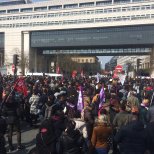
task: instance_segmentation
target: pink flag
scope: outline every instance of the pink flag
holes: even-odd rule
[[[103,104],[104,102],[105,104],[105,96],[104,87],[103,85],[100,91],[100,99],[99,108],[101,108]]]
[[[77,106],[77,110],[79,110],[81,112],[82,111],[84,107],[83,96],[83,91],[82,86],[80,86],[78,98]]]

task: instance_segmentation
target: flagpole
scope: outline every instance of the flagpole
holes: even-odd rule
[[[152,106],[153,101],[154,97],[154,91],[151,98],[150,106]]]
[[[12,87],[11,91],[5,100],[6,101],[2,101],[2,106],[1,104],[0,110],[2,110],[4,103],[5,102],[7,102],[10,96],[14,90],[16,86],[19,81],[18,79],[17,82],[16,81],[14,88],[12,85],[13,89]]]

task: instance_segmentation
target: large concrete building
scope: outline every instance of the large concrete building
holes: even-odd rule
[[[130,74],[130,76],[134,77],[135,74],[134,73],[139,71],[141,70],[145,71],[143,70],[150,70],[148,71],[150,76],[151,73],[150,72],[151,67],[150,69],[150,56],[119,56],[117,59],[117,63],[118,65],[122,65],[124,70]],[[137,62],[139,58],[140,59],[140,63],[138,66]],[[130,68],[129,70],[127,69]]]
[[[8,3],[5,2],[0,4],[0,51],[1,63],[5,65],[8,73],[12,73],[13,54],[19,54],[21,59],[24,64],[24,68],[25,72],[34,70],[36,72],[46,71],[46,67],[51,64],[52,55],[47,55],[43,54],[44,49],[50,50],[54,49],[56,50],[60,48],[87,48],[90,46],[92,48],[108,48],[111,46],[118,48],[118,45],[127,47],[131,45],[135,47],[136,45],[141,46],[146,45],[153,49],[154,41],[154,1],[150,0],[148,1],[132,0],[128,1],[114,0],[67,0],[68,1],[60,0],[54,0],[35,3],[30,3],[30,0],[13,0]],[[18,72],[20,72],[21,67],[18,67]],[[109,56],[111,52],[106,52]]]

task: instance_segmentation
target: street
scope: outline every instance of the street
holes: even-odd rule
[[[25,147],[24,149],[19,151],[15,150],[11,152],[8,152],[8,148],[7,135],[6,136],[6,146],[8,154],[27,154],[29,151],[30,150],[35,146],[35,138],[38,131],[38,129],[36,128],[32,128],[27,125],[27,123],[22,123],[21,126],[21,142],[24,147]],[[15,148],[16,150],[17,145],[17,141],[15,132],[14,131],[13,138],[13,145]]]

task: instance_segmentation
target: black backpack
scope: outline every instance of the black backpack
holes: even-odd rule
[[[40,126],[39,131],[39,132],[36,137],[36,144],[37,150],[38,150],[40,154],[44,153],[47,154],[51,154],[54,149],[54,146],[56,145],[54,145],[56,141],[55,130],[54,131],[53,121],[51,119],[47,119],[43,121]]]

